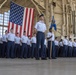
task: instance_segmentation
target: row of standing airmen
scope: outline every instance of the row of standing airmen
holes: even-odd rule
[[[2,38],[0,38],[0,57],[4,57],[11,58],[9,57],[13,58],[17,57],[24,58],[31,58],[29,57],[33,58],[37,56],[36,54],[37,54],[36,44],[37,46],[36,41],[36,35],[35,33],[31,39],[29,35],[28,37],[24,35],[27,33],[25,31],[24,34],[20,39],[19,34],[18,32],[15,37],[14,33],[13,35],[13,30],[12,28],[9,34],[6,29],[5,34],[5,36],[4,34]],[[65,36],[65,37],[62,41],[62,38],[59,42],[57,37],[56,36],[54,41],[54,34],[53,34],[51,29],[49,29],[49,33],[48,31],[46,38],[44,42],[44,50],[43,48],[44,52],[45,53],[43,53],[45,58],[47,58],[47,56],[50,60],[51,56],[51,51],[52,53],[51,48],[53,50],[53,54],[52,52],[54,58],[57,57],[70,57],[74,56],[75,58],[76,54],[76,40],[75,38],[73,43],[71,38],[70,37],[68,41],[67,36]],[[41,47],[39,44],[39,58],[41,55],[41,50],[42,52]],[[54,43],[52,46],[52,41]],[[53,49],[54,46],[54,51]]]
[[[42,14],[39,16],[40,20],[40,21],[36,23],[36,24],[34,28],[34,33],[32,38],[26,36],[26,31],[24,31],[23,35],[20,39],[19,34],[18,32],[15,37],[15,34],[13,33],[13,29],[10,30],[10,33],[7,32],[9,31],[5,31],[5,35],[2,36],[2,40],[0,42],[0,56],[2,57],[13,58],[17,57],[24,58],[28,58],[32,57],[31,58],[35,57],[37,61],[38,60],[41,58],[42,60],[46,60],[48,56],[49,60],[50,58],[55,59],[57,58],[55,57],[62,56],[66,57],[69,56],[76,56],[76,39],[74,39],[73,45],[70,37],[69,41],[67,40],[67,36],[65,36],[65,38],[62,42],[62,39],[59,44],[59,41],[58,43],[57,36],[55,39],[54,33],[53,33],[51,28],[49,29],[49,33],[48,31],[46,38],[45,36],[46,28],[46,24],[44,22],[44,15]],[[60,46],[58,45],[60,44]]]

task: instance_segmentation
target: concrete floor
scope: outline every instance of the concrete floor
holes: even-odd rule
[[[59,58],[55,60],[41,60],[27,59],[0,59],[0,75],[76,75],[76,58]]]

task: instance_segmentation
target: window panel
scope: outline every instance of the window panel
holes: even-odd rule
[[[4,23],[0,21],[0,24],[2,24]]]
[[[3,20],[3,17],[0,17],[0,20]]]
[[[0,25],[4,24],[2,23],[4,22],[0,22]]]
[[[0,14],[1,17],[3,17],[3,14]]]
[[[2,33],[0,31],[0,36],[2,36]]]
[[[7,27],[4,27],[3,30],[3,35],[7,29]]]
[[[8,20],[5,20],[4,23],[8,23]]]
[[[4,12],[4,15],[8,15],[8,12]]]
[[[4,23],[5,26],[8,26],[8,23]]]
[[[5,30],[7,30],[8,29],[8,27],[4,27],[4,26],[8,26],[8,22],[9,22],[10,9],[8,12],[4,12],[4,14],[0,14],[0,25],[3,25],[4,24],[4,26],[0,26],[0,34],[2,35],[2,34],[5,34]],[[3,19],[5,20],[3,21]],[[3,22],[5,22],[3,23]]]
[[[4,30],[7,30],[7,27],[4,27]]]
[[[3,23],[3,20],[0,20],[0,23]]]
[[[8,18],[4,18],[4,20],[8,20]]]
[[[0,25],[0,34],[2,34],[2,27]]]
[[[9,16],[8,15],[4,15],[4,18],[8,18]]]
[[[0,29],[2,29],[2,27],[0,25]]]

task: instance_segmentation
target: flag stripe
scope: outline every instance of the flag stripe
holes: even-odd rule
[[[31,32],[32,21],[33,13],[33,9],[31,9],[31,13],[30,20],[29,31],[29,36],[31,33],[30,30]]]
[[[24,26],[25,18],[26,10],[25,12],[26,9],[25,7],[24,11],[23,22],[23,24],[21,32],[21,37],[24,31]]]
[[[19,32],[18,31],[18,25],[16,23],[16,28],[15,33]]]
[[[12,22],[10,22],[10,30],[12,27]]]
[[[21,35],[22,30],[22,26],[20,26],[20,37],[22,34]]]
[[[12,23],[12,27],[14,30],[14,23]]]
[[[16,34],[15,30],[16,32],[16,24],[14,24],[14,29],[13,29],[15,34]]]
[[[29,19],[29,14],[30,16],[29,12],[30,14],[30,8],[28,8],[27,20],[26,25],[26,34],[27,36],[28,27]]]
[[[26,11],[25,20],[24,27],[24,31],[26,31],[26,24],[27,18],[28,8],[26,8],[25,13]]]
[[[31,17],[31,10],[30,8],[29,15],[29,19],[28,26],[27,35],[30,35],[29,32],[30,21]]]
[[[10,30],[10,21],[8,24],[8,34]]]
[[[20,25],[18,25],[18,31],[16,32],[20,33]]]
[[[32,38],[32,33],[33,27],[34,19],[34,15],[35,9],[33,9],[33,12],[32,21],[31,25],[32,23],[31,28],[30,32],[31,30],[30,34]]]

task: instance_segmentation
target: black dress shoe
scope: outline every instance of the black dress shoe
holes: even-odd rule
[[[30,57],[33,59],[35,57]]]
[[[52,59],[50,57],[47,59]]]
[[[41,60],[48,60],[45,58],[41,58]]]
[[[51,59],[55,59],[57,58],[53,58]]]
[[[40,60],[40,58],[36,58],[36,60]]]

